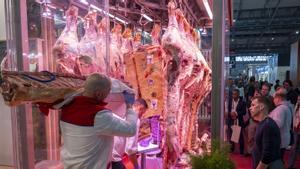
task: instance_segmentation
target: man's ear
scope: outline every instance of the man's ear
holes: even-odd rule
[[[259,106],[259,110],[262,111],[264,109],[264,105],[260,104]]]

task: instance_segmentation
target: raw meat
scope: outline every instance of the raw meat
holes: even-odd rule
[[[97,13],[95,12],[89,12],[85,17],[85,34],[82,38],[78,46],[79,50],[79,59],[77,59],[78,68],[81,75],[88,75],[92,73],[97,73],[95,72],[101,73],[105,72],[105,69],[101,69],[104,68],[101,66],[99,61],[97,57],[96,50],[97,35],[96,28],[96,21]]]
[[[121,49],[122,53],[124,56],[124,58],[126,54],[127,55],[129,53],[133,52],[133,45],[132,30],[130,28],[126,28],[123,33],[122,47]]]
[[[106,53],[107,46],[106,42],[106,38],[108,38],[106,33],[107,27],[107,21],[104,17],[98,25],[98,39],[96,45],[96,49],[97,65],[98,63],[101,67],[103,72],[103,74],[107,74],[108,70],[106,69],[108,68],[107,66]]]
[[[58,100],[64,98],[65,95],[73,92],[77,90],[82,87],[84,83],[85,77],[71,74],[63,74],[40,72],[24,72],[2,71],[2,75],[1,92],[7,105],[14,106],[19,105],[25,102],[31,102],[35,103],[36,102],[53,103]]]
[[[151,32],[152,44],[153,45],[160,45],[161,29],[160,25],[156,24],[155,23]]]
[[[78,51],[78,47],[77,26],[77,20],[78,10],[75,6],[71,6],[66,12],[67,23],[62,33],[56,42],[54,46],[53,51],[54,60],[56,60],[57,64],[57,69],[56,67],[57,72],[64,73],[74,73],[75,61],[78,56],[79,52]]]
[[[124,79],[125,70],[124,67],[124,61],[123,56],[121,50],[122,42],[122,38],[121,33],[122,29],[121,25],[117,24],[116,24],[112,31],[111,37],[110,50],[109,64],[110,68],[109,75],[117,79]]]
[[[197,39],[194,31],[188,23],[179,9],[175,10],[175,5],[172,1],[168,4],[169,20],[169,24],[167,29],[162,38],[162,46],[166,53],[166,57],[167,67],[166,71],[167,87],[167,101],[166,108],[167,112],[166,117],[166,133],[165,142],[166,148],[164,154],[164,168],[170,168],[175,166],[181,154],[183,148],[188,150],[192,150],[191,141],[194,130],[193,130],[196,123],[196,118],[199,106],[210,90],[211,88],[211,84],[210,69],[196,44]]]

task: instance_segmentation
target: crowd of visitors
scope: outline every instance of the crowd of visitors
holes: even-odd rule
[[[255,77],[250,77],[248,84],[241,79],[235,80],[229,78],[227,82],[225,106],[225,112],[227,129],[227,139],[230,143],[232,153],[238,146],[240,155],[248,156],[252,155],[254,169],[261,169],[266,168],[273,169],[284,169],[283,164],[287,165],[289,169],[294,169],[295,167],[294,163],[300,150],[300,110],[300,94],[299,89],[293,87],[292,81],[286,79],[280,86],[280,81],[276,79],[276,84],[274,85],[266,81],[262,82],[255,81]],[[284,161],[284,154],[288,148],[291,152],[288,161]],[[239,135],[238,142],[234,142],[233,136]],[[239,126],[240,130],[232,130],[237,126]],[[233,132],[238,132],[238,134]]]

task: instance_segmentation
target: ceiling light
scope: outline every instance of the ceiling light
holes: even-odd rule
[[[271,38],[272,42],[275,38],[273,37]]]
[[[89,1],[88,3],[87,0],[80,0],[81,3],[85,5],[89,5]]]
[[[299,34],[299,31],[297,31],[294,33]]]
[[[235,18],[234,20],[233,18],[233,22],[236,22]]]
[[[116,15],[111,14],[96,6],[92,4],[91,3],[90,7],[96,10],[105,14],[106,15],[107,15],[112,18],[115,19],[120,22],[124,24],[128,24],[129,23],[125,21],[120,18],[115,16]]]
[[[232,39],[230,40],[233,42],[236,40]]]
[[[144,18],[151,22],[153,22],[153,19],[147,15],[145,14],[141,14]]]
[[[114,17],[115,19],[124,24],[129,24],[127,22],[118,17]]]
[[[91,3],[90,7],[100,12],[103,12],[103,10],[96,6],[92,4]]]
[[[213,19],[213,16],[212,11],[209,5],[208,0],[203,0],[204,5],[208,15],[210,19]]]
[[[267,51],[270,51],[270,49],[267,49]]]

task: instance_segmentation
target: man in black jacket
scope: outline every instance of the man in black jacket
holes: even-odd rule
[[[253,169],[284,169],[283,163],[282,163],[280,155],[280,147],[281,141],[279,128],[276,123],[272,118],[268,117],[268,114],[271,108],[271,104],[270,100],[262,96],[253,98],[250,109],[251,117],[255,120],[259,122],[259,123],[256,129],[255,138],[255,142],[254,147],[252,152],[253,162]]]
[[[246,115],[246,104],[243,100],[239,95],[239,91],[238,89],[234,89],[232,93],[232,100],[228,102],[232,104],[228,106],[228,127],[229,131],[228,136],[229,140],[230,140],[232,133],[232,128],[231,130],[232,125],[237,124],[242,128],[239,140],[240,154],[244,154],[244,135],[243,137],[244,131],[244,127],[245,127],[244,123],[243,116]],[[234,151],[234,144],[235,143],[231,142],[232,147],[231,148],[232,151]]]

